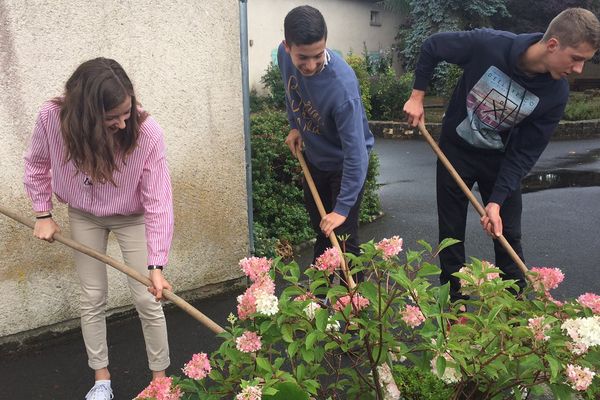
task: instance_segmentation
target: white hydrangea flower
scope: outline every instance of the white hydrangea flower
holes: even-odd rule
[[[595,317],[578,318],[566,320],[561,326],[561,329],[566,331],[573,341],[572,351],[577,354],[582,354],[590,347],[600,345],[600,316],[593,316]]]
[[[326,332],[339,332],[341,328],[340,322],[336,320],[332,322],[330,318],[326,326]]]
[[[431,361],[431,366],[433,374],[437,376],[444,382],[447,384],[451,384],[456,383],[460,381],[462,377],[459,371],[451,366],[447,365],[444,371],[443,376],[440,377],[438,374],[436,365],[438,356],[435,356]],[[443,354],[444,358],[447,360],[452,360],[451,356],[447,354]]]
[[[255,293],[256,303],[256,311],[264,315],[275,315],[278,311],[278,298],[274,295],[266,293],[262,291],[258,291]]]
[[[317,309],[321,308],[321,307],[318,303],[314,302],[311,302],[307,304],[307,305],[303,310],[306,315],[309,319],[309,320],[313,320],[315,318],[315,314]]]

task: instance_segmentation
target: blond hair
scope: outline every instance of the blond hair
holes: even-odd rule
[[[559,40],[560,46],[576,47],[584,43],[587,43],[596,49],[600,48],[600,23],[597,17],[591,11],[581,8],[568,8],[557,15],[550,23],[542,39],[544,42],[553,37]]]

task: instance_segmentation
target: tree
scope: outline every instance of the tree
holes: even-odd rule
[[[536,32],[544,32],[548,24],[555,16],[566,8],[577,7],[585,8],[593,12],[598,16],[600,13],[600,0],[530,0],[526,2],[519,0],[506,0],[506,7],[510,15],[508,16],[500,16],[492,18],[493,26],[497,29],[505,30],[517,33]]]

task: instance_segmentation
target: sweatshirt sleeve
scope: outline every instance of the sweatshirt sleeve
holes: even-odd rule
[[[506,151],[506,155],[502,163],[491,195],[488,201],[502,205],[505,200],[516,190],[520,187],[521,181],[534,165],[537,161],[549,142],[563,114],[566,103],[566,98],[564,103],[559,104],[543,116],[523,125],[519,126],[518,131],[513,132],[509,146]]]
[[[174,223],[171,181],[165,154],[165,147],[161,130],[144,164],[141,182],[141,191],[144,214],[149,265],[166,265],[168,261],[168,256],[171,245]]]
[[[433,75],[435,68],[439,62],[444,61],[461,66],[464,66],[469,61],[472,56],[477,54],[477,48],[480,42],[480,38],[482,34],[482,30],[471,30],[473,31],[449,32],[445,32],[433,34],[423,42],[415,70],[415,74],[414,89],[425,91]]]
[[[278,50],[278,63],[279,67],[285,94],[286,97],[285,102],[288,121],[290,125],[290,129],[298,129],[291,107],[287,80],[290,78],[286,72],[288,69],[288,65],[291,61],[288,54],[285,51],[283,43],[280,43]]]
[[[339,106],[335,112],[334,117],[340,138],[344,156],[343,163],[343,171],[340,191],[333,211],[343,216],[347,216],[350,210],[355,204],[365,181],[368,167],[368,152],[366,147],[363,129],[363,114],[360,98],[349,100]]]
[[[37,119],[29,144],[24,156],[24,183],[26,191],[32,202],[32,207],[35,212],[43,212],[52,210],[51,162],[49,148],[46,124],[47,120],[47,112],[43,108],[39,113]]]

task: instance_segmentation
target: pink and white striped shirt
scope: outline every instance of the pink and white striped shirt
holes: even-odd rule
[[[72,161],[65,162],[67,150],[62,137],[60,127],[60,106],[50,101],[45,103],[39,113],[29,146],[25,155],[25,168],[24,183],[35,212],[51,211],[52,207],[52,191],[58,200],[78,209],[100,217],[104,216],[144,214],[149,265],[166,265],[171,244],[174,224],[171,183],[166,157],[162,130],[156,121],[149,115],[141,125],[137,146],[127,157],[125,162],[117,161],[118,170],[113,175],[116,186],[109,182],[104,184],[94,182],[85,174],[78,171]]]

